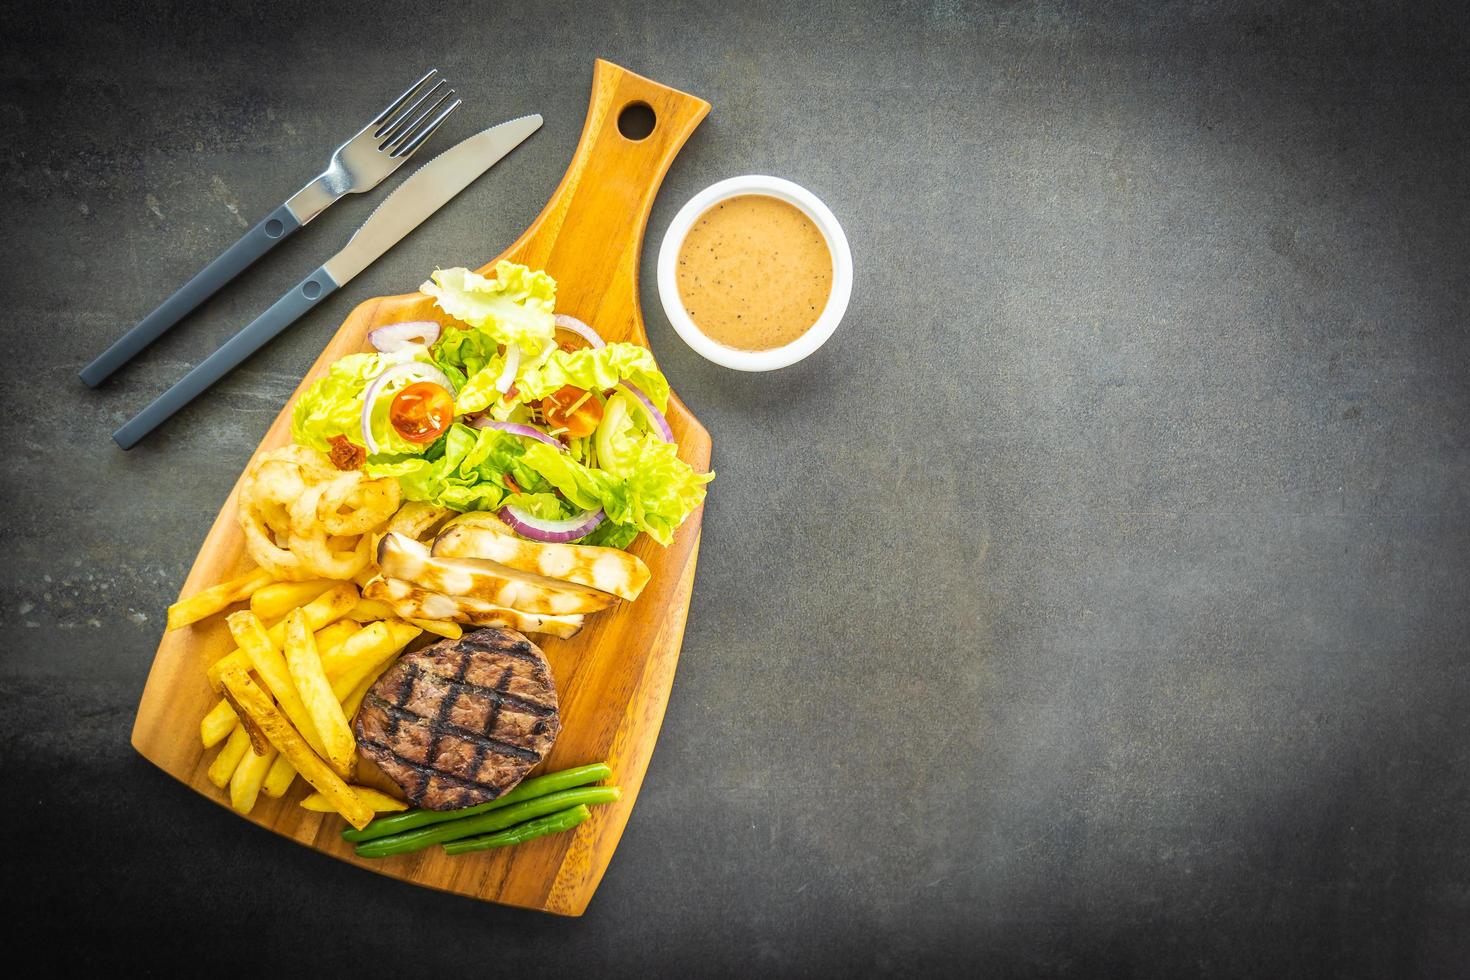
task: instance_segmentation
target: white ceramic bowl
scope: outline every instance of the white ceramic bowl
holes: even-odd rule
[[[853,274],[851,252],[843,230],[833,213],[813,193],[790,181],[767,175],[742,175],[721,181],[696,194],[676,215],[665,234],[659,252],[657,274],[659,293],[665,313],[685,343],[706,359],[732,369],[755,372],[779,369],[800,361],[819,348],[830,337],[845,314],[852,288]],[[797,207],[810,218],[824,236],[833,261],[833,283],[826,306],[816,322],[799,337],[782,347],[758,351],[739,350],[714,341],[702,332],[688,314],[678,290],[676,269],[679,252],[687,235],[696,220],[715,204],[733,197],[752,194],[773,197]]]

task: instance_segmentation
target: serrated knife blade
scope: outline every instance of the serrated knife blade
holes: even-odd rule
[[[344,285],[537,130],[544,123],[540,114],[532,114],[503,123],[466,139],[442,153],[405,180],[376,208],[343,249],[321,266],[338,286]]]

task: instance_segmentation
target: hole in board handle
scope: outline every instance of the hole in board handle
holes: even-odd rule
[[[626,139],[636,142],[646,139],[654,130],[657,124],[657,117],[651,106],[642,101],[631,103],[622,109],[617,118],[617,126],[619,131]]]

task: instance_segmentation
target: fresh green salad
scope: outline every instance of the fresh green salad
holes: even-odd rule
[[[374,352],[342,357],[302,396],[293,410],[292,429],[295,442],[327,453],[340,468],[363,468],[372,477],[396,476],[407,500],[428,502],[458,511],[495,511],[515,532],[533,540],[625,547],[642,531],[663,545],[703,499],[713,473],[697,473],[681,459],[665,416],[670,386],[647,349],[630,343],[605,343],[587,323],[554,312],[556,284],[549,274],[501,261],[491,279],[462,268],[439,270],[421,287],[453,321],[447,325],[429,321],[391,324],[369,333]]]

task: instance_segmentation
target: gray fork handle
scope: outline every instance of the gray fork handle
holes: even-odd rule
[[[302,223],[287,205],[283,204],[255,226],[151,313],[116,341],[78,375],[88,387],[95,387],[276,245],[301,227]]]
[[[114,441],[123,449],[129,449],[331,293],[340,286],[323,268],[319,268],[161,395],[145,409],[113,434]]]

